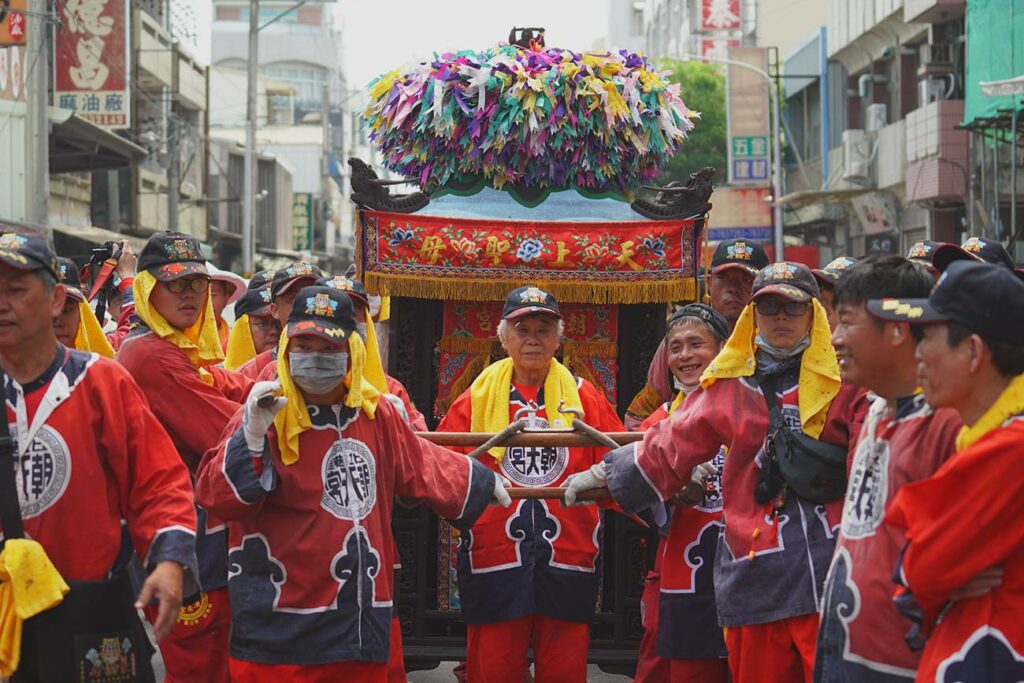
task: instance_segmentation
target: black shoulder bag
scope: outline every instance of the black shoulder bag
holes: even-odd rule
[[[12,679],[16,683],[48,683],[52,681],[75,683],[114,681],[129,683],[152,683],[155,679],[150,660],[154,651],[134,606],[135,598],[127,572],[120,570],[109,580],[85,582],[64,579],[71,589],[60,604],[24,621],[20,664]],[[11,436],[6,413],[0,421],[0,517],[5,539],[25,537],[15,478],[15,442]],[[0,390],[5,395],[6,375],[0,368]],[[83,520],[66,520],[67,523],[89,523]]]
[[[758,383],[762,391],[769,413],[769,430],[766,442],[766,460],[762,467],[760,480],[755,490],[755,498],[759,504],[765,504],[774,498],[785,484],[800,497],[812,503],[823,504],[837,500],[845,494],[847,483],[847,449],[824,442],[800,432],[795,432],[786,427],[776,393],[776,377],[758,377]]]

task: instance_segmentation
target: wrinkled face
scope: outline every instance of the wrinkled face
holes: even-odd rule
[[[509,322],[505,338],[502,341],[502,345],[512,360],[515,369],[521,372],[546,369],[560,344],[558,329],[558,319],[551,315],[534,314]]]
[[[202,275],[191,275],[169,282],[157,282],[150,295],[150,303],[159,314],[173,327],[179,330],[184,330],[193,326],[200,318],[204,310],[209,292],[209,278]]]
[[[81,321],[79,302],[67,298],[61,312],[54,320],[54,328],[58,341],[62,344],[73,349]]]
[[[872,317],[863,302],[858,304],[842,303],[835,310],[836,325],[834,326],[831,339],[836,352],[843,382],[872,389],[880,372],[885,372],[889,366],[882,354],[887,336],[885,327]]]
[[[750,300],[754,279],[754,275],[740,268],[729,268],[717,273],[713,273],[709,280],[711,306],[726,318],[732,328],[744,308]]]
[[[48,334],[52,335],[54,321],[61,313],[65,304],[66,291],[63,285],[56,285],[51,292],[47,292],[43,282],[39,275],[34,272],[19,270],[0,264],[0,350],[17,348],[27,342],[35,341]]]
[[[812,323],[813,311],[810,302],[800,305],[778,296],[772,295],[766,295],[759,298],[755,304],[755,318],[757,327],[762,336],[772,345],[779,348],[789,348],[799,343],[808,332]],[[770,309],[778,307],[778,311],[771,315],[764,313],[765,309]],[[793,314],[797,308],[803,311],[797,315]],[[789,313],[787,307],[792,309]]]
[[[972,380],[970,374],[965,371],[971,361],[970,345],[965,340],[955,347],[950,346],[948,342],[948,325],[944,323],[923,325],[923,338],[918,344],[916,354],[918,365],[918,382],[924,391],[925,397],[929,405],[935,408],[948,407],[956,408],[963,396],[968,394],[968,385]]]
[[[223,281],[213,280],[210,285],[210,295],[215,317],[221,319],[224,308],[227,306],[228,299],[234,288],[233,285]]]
[[[667,359],[670,371],[677,380],[687,386],[693,386],[697,384],[703,371],[720,351],[722,345],[708,329],[705,324],[696,319],[692,319],[673,326],[666,336]]]
[[[280,336],[281,328],[279,323],[275,317],[269,315],[256,317],[249,316],[248,320],[255,349],[258,354],[270,349],[276,347]]]

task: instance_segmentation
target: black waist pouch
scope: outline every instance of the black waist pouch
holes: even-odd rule
[[[783,427],[775,432],[771,440],[777,465],[782,478],[793,492],[811,503],[824,504],[837,500],[845,494],[847,483],[847,449],[833,445]]]
[[[153,683],[155,679],[150,659],[154,651],[134,604],[135,598],[127,573],[122,571],[112,579],[96,582],[67,581],[70,591],[60,604],[24,621],[20,666],[12,679],[16,683]]]

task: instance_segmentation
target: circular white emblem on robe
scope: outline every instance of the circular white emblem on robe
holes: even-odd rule
[[[23,453],[14,453],[15,479],[23,519],[37,516],[53,505],[66,491],[71,475],[71,460],[67,445],[60,433],[45,424],[34,435],[32,442]],[[17,444],[16,427],[13,423],[9,427],[13,438]]]
[[[323,492],[321,500],[321,506],[335,516],[344,519],[363,519],[369,514],[375,504],[377,495],[376,480],[376,465],[373,455],[364,443],[355,439],[340,439],[333,444],[323,460],[322,467]]]
[[[865,439],[857,450],[851,470],[842,516],[842,532],[848,538],[856,539],[871,536],[883,519],[888,492],[888,466],[890,455],[889,441],[877,440],[872,443]]]
[[[565,447],[514,446],[506,448],[506,453],[500,464],[501,473],[512,481],[522,486],[532,487],[547,486],[558,480],[565,471],[569,460],[569,449]],[[535,429],[545,429],[549,426],[546,420],[536,416],[530,426]]]

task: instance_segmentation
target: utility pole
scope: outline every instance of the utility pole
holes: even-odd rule
[[[26,148],[25,152],[26,182],[26,218],[30,222],[48,227],[48,197],[49,189],[48,138],[49,130],[48,107],[48,71],[47,40],[49,13],[47,0],[29,0],[26,25],[26,52],[25,62],[27,70],[26,89]]]
[[[330,83],[324,82],[322,89],[322,107],[321,111],[323,134],[321,208],[325,239],[324,248],[329,257],[333,257],[335,244],[334,235],[330,212],[331,200],[330,154],[331,148],[330,119]]]
[[[178,212],[180,177],[180,152],[178,144],[179,130],[175,119],[171,110],[168,120],[168,151],[169,155],[168,168],[168,231],[178,231]]]
[[[258,110],[257,104],[258,86],[257,76],[258,64],[259,0],[250,0],[249,53],[247,88],[245,163],[243,198],[242,252],[242,269],[245,276],[250,276],[254,271],[255,180],[255,155],[256,133]]]

